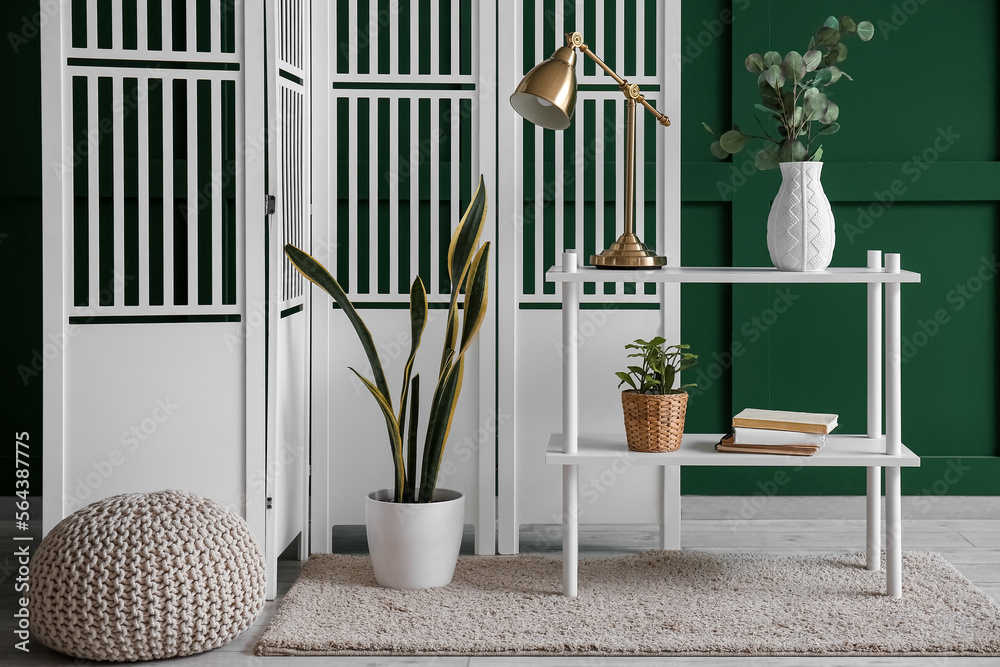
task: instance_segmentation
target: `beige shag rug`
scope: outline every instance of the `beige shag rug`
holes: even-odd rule
[[[312,555],[255,649],[258,655],[569,655],[578,656],[737,655],[1000,655],[1000,607],[936,553],[906,552],[903,556],[903,598],[884,597],[884,572],[866,571],[864,554],[797,556],[757,554],[720,554],[673,551],[580,561],[578,598],[561,596],[561,560],[544,556],[461,557],[451,586],[421,591],[395,591],[376,586],[367,556]]]

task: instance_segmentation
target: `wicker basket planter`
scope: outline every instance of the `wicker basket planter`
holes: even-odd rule
[[[680,447],[684,426],[688,396],[687,392],[662,395],[650,395],[638,394],[633,389],[621,392],[628,449],[633,451],[644,452],[668,452],[675,451]]]

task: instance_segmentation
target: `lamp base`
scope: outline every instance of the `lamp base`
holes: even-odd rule
[[[617,241],[598,255],[592,255],[589,262],[597,268],[608,269],[647,269],[660,268],[666,265],[668,259],[664,256],[657,256],[654,251],[647,248],[635,234],[625,233],[620,236]]]

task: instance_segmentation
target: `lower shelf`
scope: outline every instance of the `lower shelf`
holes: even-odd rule
[[[558,433],[551,436],[546,456],[546,465],[573,465],[591,463],[601,463],[626,457],[632,465],[676,466],[817,466],[821,467],[886,466],[919,467],[921,459],[903,444],[899,456],[890,456],[884,453],[884,438],[872,439],[862,435],[829,435],[824,447],[811,457],[717,452],[714,448],[723,434],[683,434],[681,447],[677,451],[665,453],[646,453],[629,451],[626,445],[624,434],[581,434],[578,439],[578,453],[566,454],[563,450],[563,435]]]

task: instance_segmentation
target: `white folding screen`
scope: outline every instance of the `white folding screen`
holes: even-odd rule
[[[500,197],[507,207],[500,225],[501,260],[499,405],[500,409],[498,480],[499,552],[516,554],[521,524],[551,524],[551,539],[558,540],[561,520],[560,469],[545,467],[544,455],[550,433],[561,431],[561,388],[560,289],[544,280],[545,271],[560,260],[563,249],[578,249],[582,262],[612,243],[622,231],[625,99],[612,80],[580,53],[577,68],[579,88],[574,120],[566,131],[543,130],[522,119],[505,103],[499,104],[498,131],[508,149],[500,154]],[[636,232],[673,265],[680,265],[679,182],[680,73],[669,56],[679,49],[680,2],[644,0],[519,0],[500,12],[499,34],[511,36],[508,46],[511,57],[500,59],[500,89],[509,93],[525,73],[565,43],[564,33],[579,31],[590,48],[624,79],[639,84],[647,99],[674,122],[665,129],[640,107],[636,117]],[[581,431],[621,432],[621,405],[614,372],[625,367],[625,342],[660,335],[679,343],[679,291],[676,286],[596,284],[585,285],[579,338]],[[656,523],[658,509],[652,499],[660,482],[654,472],[616,468],[582,468],[581,522]],[[677,486],[676,477],[665,482]]]
[[[206,495],[244,515],[258,538],[264,538],[264,488],[252,482],[264,465],[264,332],[252,327],[248,303],[264,294],[263,180],[263,108],[247,101],[264,99],[261,50],[245,48],[245,36],[259,44],[263,37],[261,3],[152,0],[120,3],[75,0],[57,3],[53,19],[43,29],[44,284],[44,327],[61,345],[44,374],[44,524],[47,531],[64,515],[91,501],[121,492],[180,488]]]
[[[269,133],[268,191],[276,198],[269,229],[269,278],[268,339],[267,520],[269,593],[276,592],[277,557],[301,533],[298,555],[303,561],[309,554],[309,358],[311,305],[303,278],[286,259],[282,248],[289,243],[309,253],[311,249],[310,185],[311,181],[310,136],[310,67],[306,56],[309,52],[309,8],[307,0],[276,0],[267,3],[267,105],[269,122],[276,130]]]
[[[412,279],[420,274],[428,294],[430,316],[415,370],[427,378],[435,377],[450,290],[445,262],[449,239],[483,173],[491,202],[484,240],[494,240],[495,164],[495,4],[470,0],[410,0],[374,2],[313,3],[314,123],[314,253],[343,285],[373,333],[392,387],[398,381],[410,344],[399,332],[408,332],[407,297]],[[392,484],[392,466],[381,417],[375,404],[351,377],[346,367],[368,368],[365,356],[347,319],[321,294],[316,300],[313,333],[313,550],[329,551],[332,526],[363,523],[364,494]],[[467,521],[476,527],[476,552],[494,554],[496,328],[484,325],[466,374],[438,485],[467,494]],[[426,381],[421,424],[426,424],[431,382]],[[495,313],[495,291],[489,308]]]

